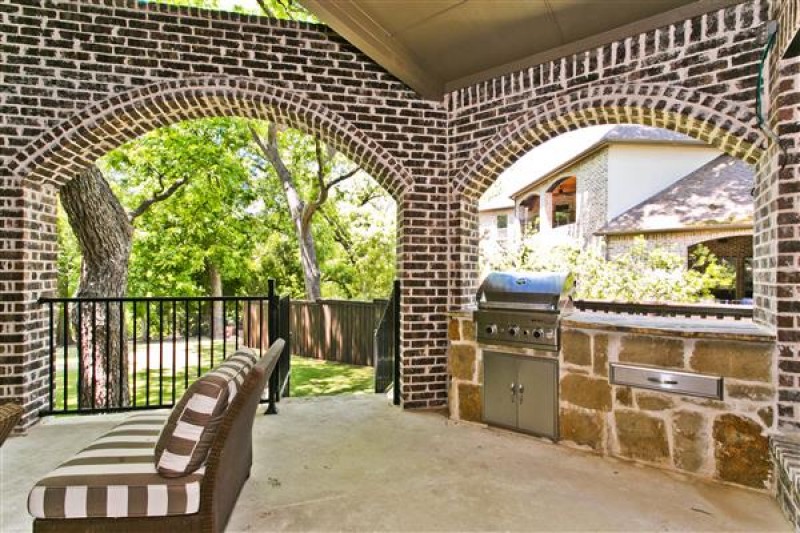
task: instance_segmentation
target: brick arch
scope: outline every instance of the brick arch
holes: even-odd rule
[[[455,192],[477,199],[504,170],[533,148],[561,134],[589,126],[609,124],[634,124],[658,127],[685,134],[714,146],[728,154],[755,165],[763,153],[763,136],[756,126],[756,117],[752,111],[738,103],[727,101],[712,95],[684,88],[660,84],[629,84],[625,85],[594,85],[565,92],[522,113],[474,151],[466,166],[467,171],[456,178]]]
[[[396,199],[413,181],[411,175],[392,155],[361,131],[336,113],[296,93],[257,80],[228,77],[188,79],[157,83],[128,91],[88,106],[50,131],[44,133],[20,151],[12,165],[12,172],[30,185],[49,183],[59,187],[109,151],[132,139],[158,128],[181,121],[218,116],[235,116],[257,119],[277,120],[323,138],[367,172]]]

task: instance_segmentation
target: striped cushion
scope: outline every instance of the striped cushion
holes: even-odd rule
[[[199,511],[200,485],[206,469],[202,468],[183,478],[167,479],[159,475],[154,465],[154,446],[168,413],[164,412],[132,416],[70,459],[37,483],[28,496],[28,512],[36,518],[68,518],[141,517],[192,514]]]
[[[238,392],[246,375],[256,362],[256,354],[249,350],[240,350],[190,386],[172,412],[157,441],[155,453],[156,468],[161,475],[167,477],[180,477],[193,472],[203,464],[228,406]]]

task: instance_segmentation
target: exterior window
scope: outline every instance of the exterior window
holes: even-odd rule
[[[550,187],[549,192],[551,196],[552,211],[551,214],[554,228],[557,227],[575,223],[577,214],[576,203],[577,194],[576,177],[568,177],[558,181]]]
[[[508,216],[506,215],[497,215],[497,229],[500,230],[505,230],[508,226]]]

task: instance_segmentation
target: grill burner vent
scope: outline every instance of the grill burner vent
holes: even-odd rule
[[[572,303],[571,295],[574,288],[574,280],[570,273],[531,273],[493,272],[486,277],[478,292],[478,310],[477,314],[478,340],[482,343],[519,345],[551,351],[557,351],[559,347],[559,320],[562,313],[570,310]]]

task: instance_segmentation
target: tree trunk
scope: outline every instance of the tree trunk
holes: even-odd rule
[[[299,242],[301,261],[304,277],[307,299],[311,301],[316,301],[321,299],[321,272],[319,267],[314,239],[309,228],[301,228],[301,220],[294,220],[297,230]]]
[[[61,200],[82,252],[81,276],[76,298],[104,297],[123,297],[126,290],[133,231],[127,215],[100,171],[94,167],[69,182],[61,189]],[[129,405],[127,357],[127,337],[122,306],[116,303],[77,304],[70,312],[80,350],[81,388],[79,403],[80,408],[100,407],[107,405],[114,407]]]
[[[315,212],[327,199],[330,187],[352,176],[355,171],[342,176],[326,184],[324,178],[324,170],[319,141],[317,141],[317,153],[319,166],[318,173],[319,190],[317,200],[307,203],[301,198],[291,172],[281,157],[278,145],[276,124],[270,124],[268,128],[268,134],[266,142],[259,136],[255,129],[251,127],[251,133],[254,140],[275,170],[281,182],[295,230],[298,241],[300,256],[304,277],[306,298],[311,301],[318,301],[321,297],[321,271],[319,267],[314,239],[311,230],[312,219]]]
[[[211,307],[211,320],[210,318],[211,330],[209,333],[212,343],[216,337],[225,339],[225,318],[223,314],[223,301],[214,301]],[[223,297],[223,286],[221,274],[216,266],[208,259],[206,265],[208,276],[210,295],[213,297]]]

